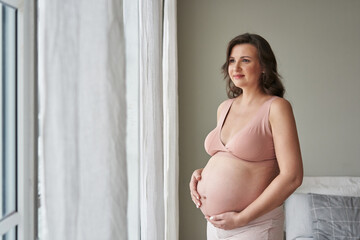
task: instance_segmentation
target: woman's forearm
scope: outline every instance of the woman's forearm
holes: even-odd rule
[[[258,198],[237,215],[237,221],[239,226],[242,226],[263,215],[279,206],[284,203],[285,200],[301,185],[303,176],[302,171],[295,175],[285,174],[279,174],[270,184]]]

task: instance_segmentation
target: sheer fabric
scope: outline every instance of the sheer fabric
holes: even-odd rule
[[[176,25],[176,1],[170,0],[140,0],[139,4],[140,76],[140,193],[141,239],[157,240],[166,239],[178,239],[178,124],[177,91],[177,58]]]
[[[39,0],[39,55],[40,137],[39,141],[41,210],[40,223],[40,239],[62,240],[67,239],[102,240],[125,239],[133,240],[142,239],[156,240],[167,239],[178,239],[178,130],[177,73],[176,12],[176,1],[145,0],[135,1],[124,0],[125,4],[118,0],[89,1],[55,0],[51,1]],[[123,20],[135,19],[126,17],[127,10],[124,6],[138,9],[137,24],[131,23],[140,28],[127,32]],[[125,69],[129,71],[125,76]]]
[[[42,200],[41,229],[43,239],[60,240],[127,239],[127,223],[126,219],[127,203],[127,182],[125,150],[126,111],[125,90],[125,71],[122,0],[87,1],[57,0],[51,1],[39,0],[39,71],[40,117],[41,122],[40,131],[40,154],[42,165],[41,180]]]

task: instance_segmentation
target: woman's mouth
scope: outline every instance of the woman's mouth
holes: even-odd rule
[[[240,74],[237,74],[233,75],[233,77],[238,79],[241,78],[242,78],[246,75]]]

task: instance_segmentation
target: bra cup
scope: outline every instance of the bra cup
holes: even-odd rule
[[[217,148],[218,143],[217,145],[216,141],[218,133],[217,128],[216,128],[210,132],[207,136],[204,143],[204,147],[207,153],[211,156],[212,156],[217,152],[218,152]]]
[[[229,98],[227,105],[222,112],[217,127],[208,134],[205,140],[204,146],[207,153],[212,156],[221,151],[230,153],[237,158],[248,161],[258,161],[275,160],[276,158],[272,134],[269,122],[269,112],[272,100],[278,97],[273,97],[262,106],[257,115],[248,126],[241,130],[234,136],[229,141],[225,146],[221,141],[220,131],[225,118],[228,111],[231,106],[233,100]]]
[[[225,103],[224,109],[221,113],[219,121],[217,123],[216,128],[211,131],[207,136],[204,143],[204,147],[207,153],[211,156],[215,154],[219,151],[226,151],[226,150],[221,141],[220,132],[221,127],[225,117],[227,113],[227,109],[231,106],[233,99],[229,99],[224,101]]]
[[[250,161],[256,161],[268,159],[274,159],[273,149],[272,138],[271,136],[265,136],[255,129],[249,129],[245,134],[241,134],[227,145],[227,149],[235,156],[240,159]]]

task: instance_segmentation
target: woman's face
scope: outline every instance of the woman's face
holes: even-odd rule
[[[263,69],[260,64],[256,47],[250,44],[238,44],[233,47],[229,58],[228,73],[231,79],[235,86],[242,89],[252,87],[250,88],[255,88],[259,87],[259,80]]]

